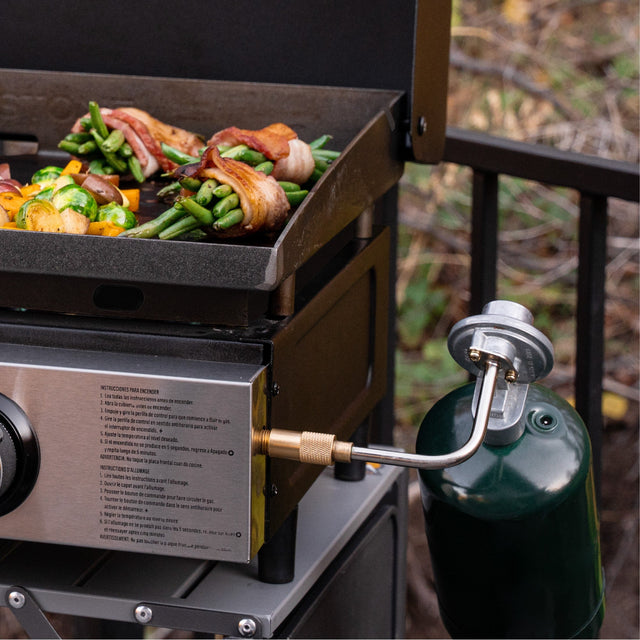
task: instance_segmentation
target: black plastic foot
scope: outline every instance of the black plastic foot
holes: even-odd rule
[[[270,540],[262,546],[258,553],[258,569],[260,581],[272,584],[284,584],[292,581],[295,574],[295,557],[298,507],[296,506]]]

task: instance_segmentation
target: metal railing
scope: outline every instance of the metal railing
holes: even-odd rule
[[[443,161],[470,167],[473,173],[472,200],[470,314],[479,314],[484,304],[496,297],[498,237],[498,188],[500,175],[522,178],[552,186],[567,187],[579,192],[578,272],[576,322],[575,406],[587,426],[592,442],[596,492],[600,493],[602,434],[603,425],[602,406],[604,351],[605,278],[608,198],[616,198],[633,202],[639,202],[640,183],[638,165],[559,150],[541,145],[523,143],[471,131],[448,128]]]

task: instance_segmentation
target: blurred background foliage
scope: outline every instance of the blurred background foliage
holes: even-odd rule
[[[544,144],[571,151],[637,163],[639,158],[638,31],[638,3],[634,0],[454,0],[448,107],[448,124],[525,142]],[[467,378],[452,363],[446,348],[446,336],[453,323],[465,316],[469,297],[471,170],[444,163],[433,167],[408,164],[400,188],[400,236],[397,289],[397,415],[401,444],[412,446],[415,428],[433,401]],[[548,382],[565,396],[571,398],[575,343],[574,339],[578,198],[573,192],[502,175],[499,187],[500,236],[498,294],[526,305],[533,311],[536,324],[555,344],[556,364]],[[606,413],[615,418],[637,416],[638,348],[638,211],[635,205],[611,200],[608,243],[606,344]]]
[[[447,124],[515,140],[634,163],[639,161],[639,29],[637,0],[454,0]],[[469,298],[471,170],[443,162],[435,167],[408,164],[400,186],[397,303],[396,442],[411,451],[422,418],[435,401],[467,380],[467,374],[452,361],[445,344],[452,325],[468,315]],[[600,636],[604,638],[639,638],[638,586],[638,376],[639,220],[637,204],[610,199],[607,243],[604,399],[603,469],[600,523],[608,609]],[[574,192],[501,175],[499,186],[498,296],[522,303],[534,313],[535,324],[554,342],[555,367],[544,383],[571,400],[575,367],[575,322],[577,269],[578,197]],[[412,482],[409,492],[410,520],[407,570],[408,586],[406,633],[407,638],[448,637],[440,621],[428,557],[418,486]]]

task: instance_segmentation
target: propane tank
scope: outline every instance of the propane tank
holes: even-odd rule
[[[427,535],[441,617],[451,637],[480,638],[552,638],[597,637],[604,614],[604,583],[600,557],[599,528],[588,434],[577,412],[563,398],[534,382],[548,374],[553,364],[553,348],[545,336],[533,326],[533,319],[528,309],[510,301],[493,301],[484,307],[482,314],[457,322],[449,335],[448,348],[456,361],[477,377],[476,383],[463,386],[439,400],[423,419],[415,450],[420,455],[437,455],[456,450],[470,437],[482,381],[488,363],[499,368],[485,439],[475,454],[459,465],[442,469],[419,469],[419,475]]]

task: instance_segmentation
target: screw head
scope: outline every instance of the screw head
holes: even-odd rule
[[[479,350],[473,348],[468,350],[468,355],[469,359],[473,362],[477,362],[481,359],[481,355]]]
[[[152,620],[153,614],[151,608],[145,605],[138,605],[134,611],[134,615],[137,621],[142,624],[148,624]]]
[[[24,594],[18,591],[11,591],[8,596],[8,601],[11,607],[15,609],[23,608],[26,602],[26,599]]]
[[[510,383],[515,383],[517,380],[517,372],[514,370],[508,370],[505,374],[505,380]]]
[[[238,630],[241,636],[249,638],[254,636],[256,632],[257,628],[256,622],[251,618],[242,618],[238,623]]]

